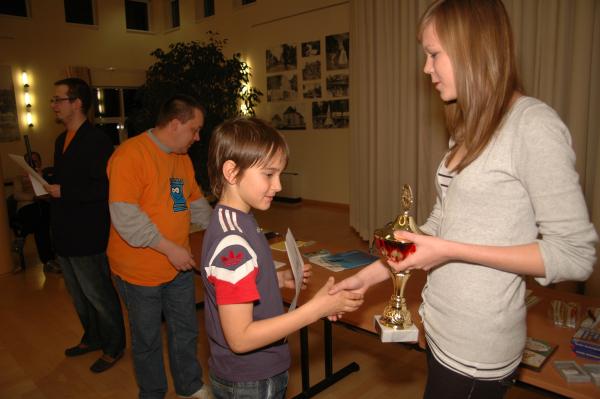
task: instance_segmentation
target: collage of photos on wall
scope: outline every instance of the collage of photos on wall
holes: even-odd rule
[[[292,43],[271,47],[266,50],[267,98],[270,120],[274,127],[280,130],[305,130],[310,123],[314,129],[349,128],[349,32],[326,36],[324,41],[318,40],[303,42],[299,45]]]
[[[16,100],[12,77],[12,71],[10,66],[0,65],[0,142],[6,142],[15,141],[20,139],[19,126],[17,112]]]

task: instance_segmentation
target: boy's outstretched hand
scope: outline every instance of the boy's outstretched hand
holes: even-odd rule
[[[339,293],[344,291],[348,291],[354,293],[359,294],[363,297],[368,287],[364,281],[356,274],[355,274],[341,281],[334,285],[332,285],[328,292],[331,295],[335,295]],[[327,316],[330,321],[336,321],[342,318],[342,313],[335,313]]]
[[[340,290],[336,293],[330,294],[335,282],[334,278],[331,275],[326,283],[315,295],[311,301],[315,301],[316,308],[320,314],[320,317],[328,317],[334,315],[340,315],[347,312],[351,312],[356,310],[363,304],[363,294],[355,291]]]
[[[364,281],[356,274],[355,274],[343,280],[332,286],[330,290],[329,289],[329,294],[333,295],[339,292],[344,290],[348,290],[362,294],[364,294],[368,288]]]
[[[289,269],[277,272],[278,284],[280,288],[286,288],[295,289],[295,283],[292,271]],[[308,282],[312,274],[312,264],[304,264],[303,268],[303,272],[302,289],[305,289]]]

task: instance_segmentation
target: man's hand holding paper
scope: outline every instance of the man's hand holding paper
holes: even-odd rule
[[[35,195],[40,196],[48,194],[48,193],[44,187],[48,185],[48,182],[34,169],[26,162],[22,156],[17,155],[13,154],[9,154],[9,158],[10,158],[26,171],[31,181]]]
[[[60,191],[61,186],[57,184],[48,184],[44,185],[45,192],[46,191],[51,196],[55,198],[60,198],[61,196],[61,189]]]

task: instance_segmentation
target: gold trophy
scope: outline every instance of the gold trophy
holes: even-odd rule
[[[397,272],[388,265],[393,284],[393,293],[388,304],[385,308],[382,315],[375,315],[375,326],[380,333],[382,342],[416,342],[418,338],[418,330],[413,323],[403,295],[405,287],[410,276],[410,271]],[[415,252],[414,242],[398,240],[394,237],[394,231],[401,230],[422,234],[416,225],[413,217],[409,213],[414,203],[411,187],[407,183],[403,187],[401,199],[402,212],[393,223],[389,223],[381,229],[377,229],[374,233],[375,244],[382,258],[384,258],[383,263],[387,265],[386,259],[390,259],[398,262]]]

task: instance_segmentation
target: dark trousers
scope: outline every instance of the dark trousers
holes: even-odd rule
[[[55,258],[51,241],[50,230],[50,204],[44,201],[36,201],[35,203],[23,206],[17,212],[17,217],[23,228],[23,233],[28,234],[33,233],[39,258],[43,264]]]
[[[514,383],[516,376],[516,370],[507,377],[501,380],[480,380],[457,373],[440,364],[434,357],[429,349],[427,350],[428,376],[424,395],[424,399],[502,399],[507,391]]]
[[[284,399],[288,383],[288,371],[284,372],[263,380],[243,382],[232,382],[221,379],[211,374],[210,376],[213,395],[215,399]]]
[[[81,343],[94,347],[101,348],[105,354],[114,357],[122,352],[125,346],[125,332],[122,312],[119,300],[111,279],[107,258],[104,252],[96,255],[76,257],[66,257],[58,256],[58,261],[61,266],[66,286],[72,298],[77,313],[81,322],[84,332]]]
[[[198,325],[195,302],[194,272],[180,272],[172,281],[156,286],[143,286],[132,284],[115,276],[115,283],[127,309],[130,327],[133,359],[139,390],[139,399],[163,399],[167,391],[167,380],[163,362],[161,316],[164,316],[166,326],[170,368],[176,393],[181,396],[190,396],[203,387],[202,371],[197,358],[197,347]]]

